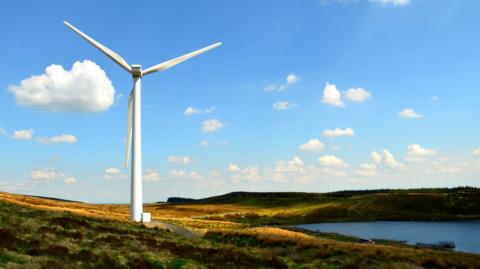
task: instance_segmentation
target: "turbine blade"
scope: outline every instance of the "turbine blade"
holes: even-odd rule
[[[108,57],[119,65],[123,68],[129,72],[131,72],[131,70],[130,66],[126,61],[126,60],[116,53],[87,35],[76,28],[72,25],[65,21],[63,23],[72,30],[78,34],[98,49]]]
[[[168,69],[180,63],[200,54],[220,46],[223,43],[219,42],[214,44],[198,50],[184,55],[168,61],[162,63],[151,67],[146,69],[142,72],[142,76],[144,76],[151,73]]]
[[[128,105],[128,125],[127,132],[126,149],[125,168],[128,168],[129,161],[132,141],[132,133],[133,105],[134,92],[132,89],[132,91],[129,98]]]

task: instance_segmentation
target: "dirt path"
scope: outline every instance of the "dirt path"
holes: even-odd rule
[[[201,234],[197,232],[187,229],[183,227],[182,226],[167,222],[158,220],[153,220],[149,223],[144,223],[144,225],[150,228],[158,227],[159,228],[166,229],[170,231],[181,235],[187,238],[192,238],[190,239],[196,238],[200,238]]]

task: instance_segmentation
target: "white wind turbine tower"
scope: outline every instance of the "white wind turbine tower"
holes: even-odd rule
[[[141,80],[143,76],[159,71],[163,71],[191,58],[221,45],[220,42],[159,64],[142,70],[141,65],[129,65],[121,56],[93,39],[64,20],[65,25],[89,42],[108,57],[115,62],[132,75],[133,81],[133,88],[130,95],[128,105],[128,128],[126,146],[126,155],[125,166],[128,167],[130,152],[130,148],[133,147],[132,155],[131,184],[131,197],[130,206],[131,220],[135,222],[146,222],[150,221],[150,217],[149,213],[143,213],[142,188],[142,162],[141,139]]]

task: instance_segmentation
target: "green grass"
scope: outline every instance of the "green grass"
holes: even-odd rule
[[[92,218],[63,212],[36,209],[0,201],[0,268],[167,268],[359,268],[480,268],[480,255],[421,249],[395,244],[366,245],[354,243],[356,239],[336,234],[307,234],[263,227],[252,229],[237,226],[233,229],[209,229],[203,237],[191,239],[159,228],[148,228],[142,225],[119,221]],[[283,202],[301,210],[305,201],[289,202],[288,198],[282,197]],[[358,199],[358,195],[348,198],[322,197],[318,199]],[[261,207],[257,205],[258,210],[270,210],[279,206]],[[310,204],[305,212],[317,209]],[[373,195],[365,194],[362,199]]]
[[[439,189],[393,190],[358,191],[348,191],[332,193],[255,193],[239,192],[195,201],[193,204],[213,203],[222,204],[237,204],[252,208],[240,213],[226,214],[222,216],[205,216],[206,220],[210,218],[231,220],[237,222],[259,225],[292,224],[322,222],[353,221],[396,220],[449,220],[480,219],[480,188],[467,188]]]
[[[23,268],[70,268],[74,267],[87,268],[218,268],[251,268],[257,265],[268,265],[269,261],[253,252],[246,252],[239,249],[217,244],[205,239],[188,239],[163,229],[154,229],[125,222],[106,220],[84,217],[71,214],[40,210],[16,205],[0,201],[0,268],[15,266]]]

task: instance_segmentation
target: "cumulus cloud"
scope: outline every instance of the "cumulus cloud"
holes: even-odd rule
[[[68,185],[73,185],[78,183],[77,179],[74,177],[67,177],[66,179],[65,177],[64,183]]]
[[[396,6],[405,6],[409,4],[410,4],[411,0],[369,0],[374,3],[385,4],[390,4]]]
[[[167,161],[171,163],[184,164],[190,164],[196,162],[196,158],[188,156],[169,156],[167,159]]]
[[[197,114],[209,114],[215,110],[216,110],[216,107],[212,106],[208,108],[202,109],[198,109],[191,106],[190,106],[185,109],[184,114],[185,116],[189,116]]]
[[[224,123],[221,121],[217,119],[210,119],[202,122],[202,131],[206,133],[209,133],[214,132],[220,129],[224,126]]]
[[[373,151],[370,156],[373,162],[377,164],[381,163],[382,159],[382,157],[378,152],[374,151]]]
[[[121,179],[125,179],[127,178],[126,174],[122,173],[120,169],[112,167],[113,168],[109,168],[105,169],[105,173],[103,177],[105,179],[110,180]]]
[[[270,84],[266,86],[264,90],[267,91],[275,91],[280,92],[284,91],[289,87],[299,82],[300,81],[300,77],[297,75],[293,74],[289,74],[286,78],[285,84],[279,84],[281,85],[275,84]]]
[[[377,174],[376,166],[375,164],[371,164],[365,163],[361,165],[360,165],[359,169],[356,170],[356,175],[364,177],[376,176]]]
[[[62,143],[73,144],[77,142],[77,138],[73,135],[69,134],[62,134],[62,135],[50,137],[40,137],[35,139],[40,143],[45,144],[57,144]]]
[[[366,90],[362,88],[351,88],[346,91],[345,96],[346,99],[351,101],[354,102],[364,102],[368,100],[371,96],[371,93]]]
[[[343,160],[335,156],[331,155],[326,155],[324,156],[319,158],[318,161],[319,161],[321,165],[329,167],[346,167],[347,165]]]
[[[404,118],[422,118],[425,116],[416,112],[411,108],[406,108],[397,114],[399,115],[397,116]]]
[[[230,164],[229,164],[227,168],[228,171],[231,172],[236,172],[240,171],[240,169],[238,165],[236,164],[232,164],[234,163]]]
[[[297,104],[292,103],[288,101],[279,101],[274,103],[273,102],[272,106],[274,110],[288,110],[297,106]]]
[[[316,139],[312,139],[307,142],[299,146],[299,149],[303,151],[314,152],[322,151],[324,149],[324,145],[320,140]]]
[[[21,81],[19,85],[13,85],[9,86],[9,90],[15,97],[17,103],[24,106],[37,108],[43,110],[58,112],[59,111],[77,111],[96,112],[105,111],[114,104],[115,98],[114,99],[115,90],[105,73],[96,63],[85,59],[83,62],[75,62],[71,70],[66,70],[60,65],[51,65],[46,68],[44,74],[32,76]]]
[[[169,172],[169,176],[174,179],[189,179],[200,180],[204,180],[204,178],[195,171],[190,171],[190,172],[183,170],[172,170]]]
[[[399,169],[405,169],[405,165],[402,163],[396,160],[393,154],[386,149],[384,149],[383,152],[384,161],[386,165],[392,168]]]
[[[239,184],[242,181],[255,182],[259,182],[261,178],[259,168],[258,166],[250,166],[242,168],[240,167],[236,164],[230,164],[227,168],[227,169],[231,174],[231,179],[235,184]]]
[[[478,148],[472,151],[472,155],[476,157],[480,157],[480,148]]]
[[[339,107],[344,107],[344,104],[341,97],[341,93],[337,88],[335,84],[331,84],[327,82],[324,88],[322,102],[331,105]]]
[[[350,136],[354,136],[355,134],[353,129],[351,128],[347,128],[343,129],[339,128],[337,128],[333,130],[324,130],[323,132],[323,136],[329,137],[333,137]]]
[[[151,169],[147,169],[147,170],[143,175],[143,180],[146,181],[151,182],[155,182],[161,180],[161,178],[160,173],[156,171]]]
[[[31,180],[35,182],[39,182],[44,183],[52,181],[59,179],[62,179],[66,177],[65,173],[58,171],[54,168],[38,168],[40,169],[35,169],[30,172]]]
[[[34,129],[30,129],[32,128],[28,129],[14,131],[13,135],[13,139],[22,140],[28,140],[32,139],[33,133],[34,133]]]
[[[305,177],[307,174],[307,172],[304,161],[300,157],[294,156],[291,160],[287,161],[277,161],[274,169],[272,175],[272,180],[276,182],[286,182],[290,179],[298,179],[302,180],[307,181]]]
[[[417,144],[412,144],[408,146],[408,147],[405,159],[409,161],[419,162],[427,160],[426,159],[426,158],[437,154],[437,151],[432,149],[424,148]]]

